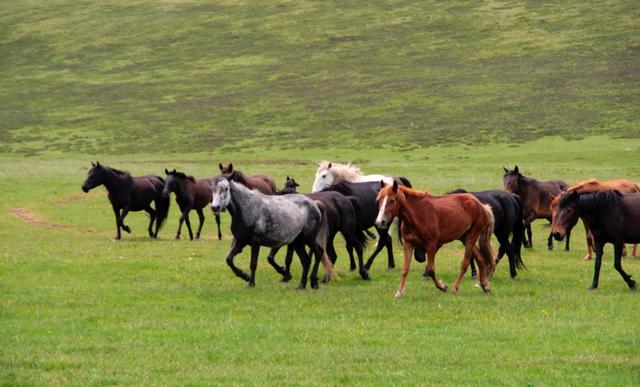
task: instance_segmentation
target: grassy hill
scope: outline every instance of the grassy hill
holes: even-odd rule
[[[337,145],[358,148],[389,144],[394,147],[424,146],[441,143],[514,142],[552,134],[573,138],[605,133],[615,136],[637,137],[640,131],[638,100],[640,96],[640,3],[627,1],[577,2],[502,2],[366,1],[344,2],[327,1],[263,2],[220,1],[212,2],[135,1],[127,2],[57,1],[2,2],[0,14],[0,152],[26,154],[61,152],[88,153],[177,152],[244,149],[268,146],[294,149]]]

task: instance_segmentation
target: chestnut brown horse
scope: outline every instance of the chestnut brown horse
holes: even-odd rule
[[[424,248],[427,254],[427,272],[439,290],[446,291],[448,287],[437,276],[435,270],[435,256],[441,246],[455,240],[460,240],[466,247],[460,270],[452,290],[457,293],[461,281],[470,263],[472,256],[476,258],[479,268],[480,285],[485,292],[490,292],[489,279],[493,273],[495,266],[491,242],[494,224],[494,218],[490,207],[481,203],[477,198],[467,193],[436,196],[399,185],[396,181],[390,186],[381,181],[381,189],[377,198],[379,210],[375,225],[381,228],[388,228],[395,217],[399,217],[401,238],[404,242],[404,263],[399,287],[394,297],[401,297],[405,289],[407,275],[415,248]]]
[[[551,206],[552,195],[557,195],[568,187],[566,183],[561,180],[539,181],[535,179],[522,176],[517,165],[513,171],[503,167],[505,172],[503,178],[504,190],[520,197],[522,205],[524,221],[524,226],[527,235],[523,236],[523,245],[528,248],[532,247],[532,233],[530,223],[537,219],[546,219],[551,222],[552,218]],[[553,250],[553,240],[551,232],[546,243],[549,250]],[[569,233],[566,241],[565,250],[569,251],[570,237]]]
[[[270,177],[265,175],[259,174],[248,176],[239,171],[234,169],[232,163],[230,163],[225,167],[220,162],[219,167],[221,175],[231,180],[239,183],[250,189],[254,189],[266,195],[273,195],[277,190],[274,180]]]
[[[591,193],[600,192],[608,190],[616,190],[622,193],[631,193],[640,192],[640,184],[634,182],[626,179],[620,179],[602,182],[595,179],[590,179],[574,184],[567,188],[566,192]],[[591,260],[594,248],[594,241],[592,233],[589,228],[588,224],[583,221],[586,233],[587,245],[587,253],[584,258],[584,260]],[[551,205],[552,215],[552,219],[557,218],[558,207],[558,203],[562,194],[553,197]],[[637,249],[637,245],[635,245],[631,256],[636,257]],[[623,256],[626,255],[626,248],[623,252]]]

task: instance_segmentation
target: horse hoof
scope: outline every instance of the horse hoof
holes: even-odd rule
[[[364,271],[359,273],[361,274],[360,275],[363,280],[369,280],[371,279],[368,273],[369,272]]]
[[[565,247],[564,251],[567,252],[571,251],[570,250],[568,247]]]
[[[352,267],[350,267],[349,271],[351,271],[351,272],[356,270],[356,267],[354,266]]]
[[[590,291],[594,291],[597,290],[597,287],[591,286],[587,289]]]
[[[285,283],[289,282],[292,278],[290,275],[285,275],[280,281],[280,282]]]
[[[585,261],[589,261],[593,258],[589,255],[586,255],[583,259]]]
[[[125,232],[130,233],[131,233],[131,229],[127,226],[123,226],[122,228]]]
[[[443,286],[438,288],[439,290],[443,292],[447,292],[448,290],[448,286],[445,284],[443,284]],[[452,292],[457,293],[458,289],[457,288],[452,290],[454,291]]]
[[[629,288],[632,290],[637,290],[637,285],[636,281],[634,281],[632,280],[629,284]]]
[[[312,283],[311,286],[311,288],[315,290],[318,289],[319,289],[319,284],[317,283]]]
[[[305,290],[306,286],[301,284],[297,286],[296,289],[297,290],[301,291],[304,290]]]
[[[427,275],[425,273],[422,277],[422,278],[423,281],[427,281],[431,278]]]
[[[554,249],[553,245],[548,245],[548,250],[551,251]]]
[[[175,240],[180,240],[180,236],[178,235],[176,235],[175,238]]]
[[[491,294],[491,289],[488,287],[484,287],[483,290],[485,294]]]
[[[393,270],[395,267],[395,265],[389,265],[387,268],[387,270]]]
[[[402,292],[398,290],[394,295],[394,298],[401,298],[402,296]]]

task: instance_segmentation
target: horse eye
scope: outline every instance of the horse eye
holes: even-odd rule
[[[324,174],[323,173],[322,178],[326,178],[326,176],[328,175]]]

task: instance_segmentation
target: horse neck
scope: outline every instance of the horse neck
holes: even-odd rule
[[[128,180],[125,176],[121,176],[110,170],[106,170],[104,174],[104,181],[103,183],[109,192],[116,192],[123,189],[123,188],[128,187]]]
[[[242,172],[238,171],[236,171],[234,177],[234,181],[243,185],[246,187],[248,186],[248,182],[246,177]]]
[[[247,188],[244,188],[241,183],[230,182],[230,191],[231,195],[230,204],[228,207],[229,212],[232,218],[240,220],[242,217],[241,215],[244,207],[248,206],[251,201],[255,199],[256,194]]]
[[[346,166],[337,166],[336,164],[334,171],[338,172],[334,176],[335,181],[341,181],[343,180],[352,182],[356,182],[361,181],[363,175],[356,170],[350,167]]]
[[[177,189],[173,191],[175,193],[177,197],[182,198],[186,196],[187,196],[188,188],[192,185],[194,185],[193,181],[192,183],[188,178],[180,178],[178,181]]]
[[[420,223],[418,214],[417,213],[417,208],[422,204],[424,204],[424,199],[428,199],[431,198],[431,195],[424,193],[412,193],[404,192],[405,197],[404,201],[401,205],[400,210],[398,215],[402,221],[407,223],[415,227],[419,223]]]

